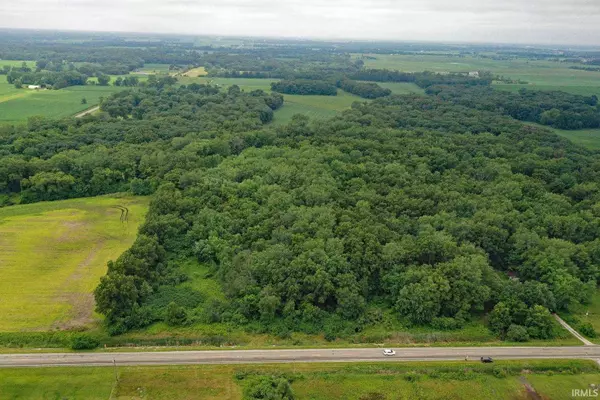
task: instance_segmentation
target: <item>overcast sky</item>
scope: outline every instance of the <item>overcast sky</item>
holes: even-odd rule
[[[584,44],[600,45],[600,0],[187,0],[0,0],[0,27],[19,28],[151,32],[230,35],[368,39],[485,42]]]

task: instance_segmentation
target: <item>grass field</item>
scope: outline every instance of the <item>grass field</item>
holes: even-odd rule
[[[207,72],[204,67],[198,67],[189,70],[182,74],[183,76],[190,77],[198,77],[207,75]]]
[[[561,316],[567,320],[570,324],[575,325],[576,322],[585,323],[590,323],[594,328],[598,335],[600,335],[600,288],[594,294],[590,303],[591,304],[579,306],[571,311],[570,313],[561,313]],[[595,338],[589,338],[592,342],[600,344],[600,336]]]
[[[390,55],[372,54],[376,59],[364,59],[365,65],[370,68],[383,68],[399,70],[407,72],[418,72],[427,70],[435,72],[465,72],[479,70],[484,70],[516,80],[528,81],[527,85],[500,84],[496,85],[497,88],[507,90],[518,90],[523,87],[530,89],[549,90],[560,90],[575,94],[590,95],[595,94],[600,96],[600,72],[594,72],[568,69],[572,64],[547,61],[531,61],[523,59],[511,60],[495,60],[477,57],[451,57],[440,55]]]
[[[592,150],[600,150],[600,129],[596,129],[578,130],[574,131],[570,130],[566,130],[552,129],[555,133],[568,139],[575,143]]]
[[[265,365],[209,365],[187,366],[117,367],[118,382],[113,368],[93,368],[69,367],[17,369],[0,369],[0,398],[5,399],[124,399],[238,400],[242,398],[243,387],[249,383],[246,377],[280,375],[290,378],[293,391],[297,400],[358,400],[371,393],[372,399],[467,399],[472,400],[495,399],[533,399],[524,385],[528,383],[541,399],[558,400],[571,398],[571,389],[585,389],[599,380],[598,367],[592,361],[566,360],[517,361],[499,361],[492,365],[483,365],[477,362],[351,363],[322,364],[308,363]],[[384,397],[373,397],[377,392]]]
[[[2,296],[0,303],[0,332],[7,332],[88,326],[98,318],[93,312],[94,305],[92,292],[106,271],[106,262],[117,257],[133,243],[139,225],[143,220],[147,207],[147,197],[102,197],[39,203],[0,208],[0,292]],[[120,223],[120,212],[114,205],[123,205],[130,209],[128,223]]]
[[[43,116],[51,118],[58,118],[67,117],[91,107],[99,103],[101,97],[106,97],[122,88],[111,86],[95,86],[91,85],[81,86],[73,86],[58,90],[43,90],[15,89],[13,85],[9,85],[6,81],[6,76],[0,76],[0,124],[7,123],[23,123],[31,116]],[[87,99],[87,104],[81,104],[82,98]]]

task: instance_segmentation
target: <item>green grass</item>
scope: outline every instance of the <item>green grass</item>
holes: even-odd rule
[[[114,372],[109,368],[54,368],[22,369],[0,369],[0,396],[3,400],[14,399],[46,400],[55,399],[59,400],[66,399],[106,400],[110,396],[114,381]]]
[[[107,97],[121,89],[113,86],[95,86],[91,85],[81,86],[74,86],[58,90],[41,90],[37,91],[24,88],[13,91],[6,88],[7,83],[0,82],[0,124],[7,123],[25,123],[30,116],[42,116],[52,118],[59,118],[71,116],[98,104],[101,97]],[[87,104],[81,104],[82,97],[87,100]]]
[[[578,144],[591,150],[600,150],[600,129],[596,129],[578,130],[574,131],[570,130],[565,130],[553,129],[554,132],[559,135],[568,139],[574,143]]]
[[[149,399],[238,400],[242,398],[242,390],[247,381],[244,377],[260,375],[283,375],[291,379],[296,400],[358,399],[366,394],[375,392],[384,394],[386,399],[473,399],[527,399],[523,378],[545,399],[557,400],[570,398],[571,388],[587,388],[589,384],[599,382],[598,366],[591,361],[571,360],[520,360],[516,361],[498,361],[493,365],[484,365],[477,362],[429,362],[357,363],[304,363],[282,364],[169,366],[117,367],[118,382],[113,367],[66,367],[21,369],[15,368],[0,369],[0,398],[5,399]],[[407,376],[416,376],[416,380],[410,382]]]
[[[535,388],[537,392],[549,399],[558,400],[571,400],[575,398],[572,394],[572,389],[579,389],[583,390],[588,389],[590,384],[594,384],[598,385],[600,382],[600,374],[596,373],[597,374],[587,374],[565,375],[559,377],[539,374],[527,375],[527,381]]]
[[[516,85],[496,84],[497,88],[507,90],[518,90],[523,87],[530,89],[549,90],[560,90],[571,93],[585,95],[600,94],[600,72],[593,72],[569,69],[573,64],[548,61],[535,61],[523,59],[509,60],[495,60],[478,57],[451,57],[440,55],[386,55],[374,54],[375,60],[363,59],[367,68],[383,68],[399,70],[407,72],[419,72],[427,70],[434,72],[465,72],[479,70],[491,71],[495,74],[516,80],[527,81],[528,85]]]
[[[571,324],[573,328],[577,330],[577,326],[575,326],[575,322],[579,321],[581,323],[590,323],[599,336],[600,336],[600,289],[597,289],[592,297],[590,304],[578,306],[569,313],[560,313],[561,317]],[[600,337],[588,338],[595,343],[600,344]]]
[[[79,327],[88,327],[100,318],[93,312],[94,304],[92,292],[105,272],[107,261],[114,259],[131,246],[136,236],[138,225],[143,221],[149,199],[142,197],[127,197],[101,196],[101,197],[31,204],[0,208],[0,292],[2,296],[0,303],[0,332],[44,330]],[[114,208],[118,204],[130,208],[129,223],[120,223],[120,211]]]

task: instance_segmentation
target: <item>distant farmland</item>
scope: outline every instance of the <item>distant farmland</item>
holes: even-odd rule
[[[21,123],[26,122],[27,118],[34,116],[43,116],[51,118],[59,118],[71,116],[90,107],[99,103],[101,97],[107,97],[123,88],[111,86],[96,86],[92,85],[80,86],[73,86],[58,90],[45,90],[15,89],[13,85],[7,84],[5,76],[0,76],[0,124],[7,123]],[[81,104],[84,97],[87,103]]]
[[[92,292],[105,272],[107,261],[116,258],[135,241],[138,225],[143,221],[147,208],[148,199],[141,197],[103,197],[39,203],[0,208],[0,291],[2,298],[0,305],[0,331],[47,330],[55,328],[67,328],[87,326],[95,320]],[[121,213],[115,205],[122,205],[129,209],[128,222],[120,222]]]
[[[411,72],[431,71],[436,72],[463,72],[483,70],[515,80],[520,80],[528,82],[528,84],[496,84],[496,88],[504,90],[518,90],[522,88],[541,90],[559,90],[575,94],[585,95],[600,94],[600,72],[586,71],[570,69],[573,64],[550,61],[538,61],[522,59],[508,60],[496,60],[489,58],[467,56],[461,57],[445,55],[401,55],[371,54],[363,60],[367,68],[383,68]],[[355,53],[354,58],[359,58],[362,56]]]

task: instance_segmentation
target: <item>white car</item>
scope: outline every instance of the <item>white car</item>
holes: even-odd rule
[[[396,354],[396,352],[394,350],[390,349],[384,349],[383,351],[383,355],[386,356],[395,356]]]

